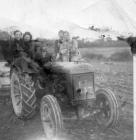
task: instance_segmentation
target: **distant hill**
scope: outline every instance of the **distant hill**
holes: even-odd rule
[[[115,48],[122,47],[129,47],[129,46],[125,41],[121,41],[117,40],[118,41],[113,40],[105,41],[102,39],[98,39],[98,40],[91,42],[88,41],[84,42],[83,40],[79,40],[79,48],[87,48],[94,47],[98,48],[107,47],[117,47]]]

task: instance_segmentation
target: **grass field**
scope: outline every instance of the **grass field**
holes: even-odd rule
[[[100,48],[102,47],[97,48],[94,47],[90,48],[80,48],[80,51],[83,57],[89,59],[94,60],[107,61],[111,60],[116,61],[132,61],[132,56],[130,50],[130,48],[128,47],[104,47]]]
[[[132,57],[130,53],[129,47],[127,48],[89,48],[91,49],[86,48],[82,48],[81,51],[82,56],[92,65],[95,75],[95,83],[97,87],[107,87],[111,88],[114,92],[117,98],[119,106],[119,122],[117,128],[111,129],[104,132],[98,132],[99,129],[93,120],[79,121],[69,121],[64,123],[65,125],[67,137],[60,139],[63,140],[133,140],[133,103],[133,66]],[[7,140],[42,140],[44,135],[40,119],[39,113],[32,119],[24,122],[16,118],[13,111],[12,106],[9,101],[6,105],[0,104],[0,139]],[[121,55],[115,62],[112,58],[116,55],[116,57]],[[124,52],[127,52],[128,56],[124,55]]]

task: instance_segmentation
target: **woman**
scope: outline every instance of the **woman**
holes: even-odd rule
[[[30,71],[30,67],[33,73],[34,72],[38,72],[38,67],[39,67],[37,63],[35,61],[34,63],[35,51],[34,53],[35,48],[34,43],[32,41],[32,36],[30,32],[25,32],[23,36],[23,51],[24,49],[22,57],[23,59],[24,71]]]
[[[26,54],[28,56],[32,58],[33,56],[33,52],[34,46],[32,42],[32,36],[30,32],[25,32],[23,35],[23,47],[24,51]]]
[[[62,30],[61,29],[58,33],[59,39],[55,41],[55,56],[54,56],[56,60],[59,60],[60,58],[60,47],[63,43],[64,39],[64,31]]]
[[[77,38],[79,37],[73,37],[72,40],[72,46],[70,50],[70,57],[71,61],[79,61],[81,59],[81,55],[78,47],[78,43]]]
[[[64,61],[67,62],[69,61],[69,51],[71,47],[70,37],[69,32],[65,31],[64,32],[63,37],[64,35],[63,39],[64,37],[63,42],[60,46],[60,52],[59,50],[61,59],[64,63]]]
[[[11,48],[13,60],[20,57],[22,54],[23,50],[22,46],[23,48],[22,34],[22,32],[18,30],[14,31],[14,40],[11,44]]]
[[[14,32],[14,39],[12,43],[11,41],[11,46],[12,60],[12,64],[16,65],[18,68],[22,69],[22,60],[23,46],[22,35],[21,31],[17,30],[15,31]]]

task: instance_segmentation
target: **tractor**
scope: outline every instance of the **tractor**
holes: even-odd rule
[[[76,119],[85,119],[93,116],[98,125],[104,128],[114,127],[118,122],[118,118],[119,114],[118,109],[118,103],[116,98],[113,92],[108,88],[97,88],[95,84],[95,78],[94,71],[92,65],[86,62],[51,62],[47,65],[44,65],[43,69],[38,73],[38,75],[26,73],[22,73],[16,66],[12,65],[10,77],[11,81],[11,97],[14,111],[16,116],[20,119],[26,120],[32,118],[39,108],[40,111],[42,124],[46,137],[49,138],[58,136],[64,129],[64,123],[63,123],[65,119],[71,119],[74,114]]]

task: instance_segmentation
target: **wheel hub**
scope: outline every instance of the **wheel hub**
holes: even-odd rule
[[[97,109],[96,113],[97,117],[99,120],[100,121],[102,122],[100,123],[104,123],[103,124],[107,122],[109,119],[111,115],[110,105],[107,99],[105,98],[100,98],[97,102],[97,108],[100,108],[98,109]]]

